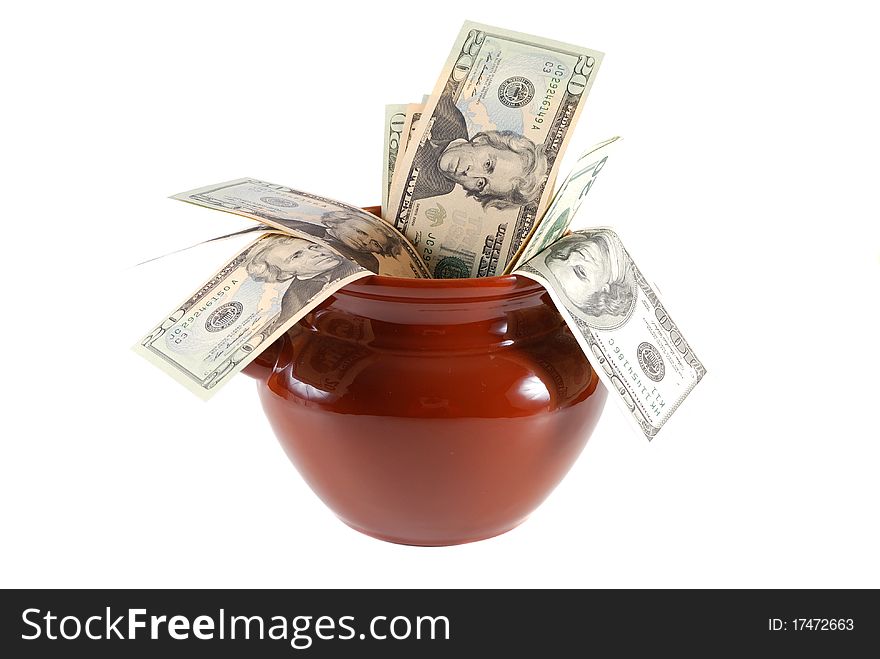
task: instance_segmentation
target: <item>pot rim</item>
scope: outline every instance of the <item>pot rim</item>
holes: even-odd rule
[[[417,302],[456,302],[498,300],[527,297],[544,294],[544,288],[534,280],[517,275],[508,275],[480,278],[452,279],[419,279],[371,275],[348,284],[335,293],[336,296],[350,296],[377,300]]]

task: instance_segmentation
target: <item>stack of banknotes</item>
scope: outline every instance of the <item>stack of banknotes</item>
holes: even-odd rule
[[[598,374],[625,405],[637,427],[649,438],[654,436],[706,372],[614,231],[573,222],[580,206],[620,138],[615,137],[597,144],[579,157],[557,191],[555,185],[561,159],[602,61],[601,52],[467,21],[460,32],[432,92],[419,103],[386,106],[380,214],[373,214],[356,206],[248,177],[173,195],[176,199],[254,219],[257,239],[221,267],[135,346],[135,350],[203,398],[209,397],[296,322],[342,286],[371,275],[417,278],[471,278],[515,274],[533,279],[545,286]]]

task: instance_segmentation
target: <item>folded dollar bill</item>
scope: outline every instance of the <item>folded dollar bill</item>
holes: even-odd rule
[[[275,233],[262,236],[232,258],[190,296],[176,307],[134,347],[136,351],[203,399],[207,399],[308,312],[334,292],[348,283],[373,274],[327,245],[305,237]]]
[[[641,432],[649,439],[654,437],[707,372],[662,304],[656,291],[642,274],[613,230],[601,228],[577,231],[557,241],[516,269],[514,273],[533,279],[546,288],[570,327],[582,350],[606,385],[624,405]]]
[[[409,241],[398,231],[375,215],[354,206],[287,187],[249,178],[242,178],[173,195],[172,198],[213,209],[242,215],[289,234],[304,237],[323,243],[372,273],[390,276],[423,278],[430,277],[428,269]]]

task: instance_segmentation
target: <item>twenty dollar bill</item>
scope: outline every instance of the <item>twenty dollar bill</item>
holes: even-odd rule
[[[382,214],[383,218],[387,216],[388,206],[388,198],[397,164],[402,161],[403,156],[411,140],[413,132],[417,125],[425,106],[424,103],[402,105],[398,104],[390,104],[385,106],[385,131],[382,191]]]
[[[394,172],[397,172],[397,166],[401,163],[410,144],[415,130],[417,130],[418,124],[425,107],[425,103],[418,104],[408,104],[405,108],[405,120],[402,128],[401,145],[397,152],[394,167]],[[383,206],[383,218],[387,218],[388,209],[386,193],[386,200]],[[390,194],[390,190],[394,183],[393,172],[392,177],[389,182],[387,193]]]
[[[382,180],[382,191],[381,206],[384,216],[388,201],[388,193],[391,185],[395,167],[398,157],[398,152],[403,150],[401,146],[403,130],[406,120],[406,104],[390,104],[385,106],[385,125],[383,151]]]
[[[602,54],[596,51],[474,23],[465,23],[419,122],[413,142],[396,167],[385,218],[412,240],[435,278],[484,277],[502,273],[547,206],[553,190],[546,184],[554,179],[560,159],[600,66]]]

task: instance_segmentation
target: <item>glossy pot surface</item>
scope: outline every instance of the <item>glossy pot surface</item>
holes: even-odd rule
[[[509,276],[466,280],[422,280],[370,277],[346,286],[317,307],[247,367],[246,372],[259,378],[259,394],[268,418],[289,458],[319,497],[348,525],[371,536],[394,542],[419,545],[445,545],[474,541],[503,533],[523,521],[557,485],[580,454],[603,409],[607,393],[544,289],[526,278]]]

